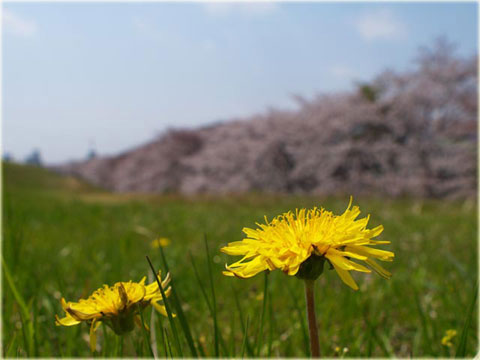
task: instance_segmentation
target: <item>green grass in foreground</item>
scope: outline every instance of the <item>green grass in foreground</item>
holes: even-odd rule
[[[313,197],[256,195],[223,197],[192,197],[108,194],[71,178],[63,178],[41,169],[9,164],[3,166],[3,310],[3,356],[90,357],[86,324],[67,328],[54,326],[54,314],[64,315],[59,301],[62,296],[73,302],[105,284],[131,280],[137,281],[151,270],[144,256],[149,255],[154,267],[165,269],[160,251],[149,246],[153,236],[169,237],[172,241],[164,250],[178,302],[171,295],[170,302],[174,311],[180,315],[175,305],[181,304],[181,315],[174,319],[179,345],[167,318],[155,315],[153,328],[156,340],[152,347],[159,356],[240,356],[304,357],[308,354],[303,283],[278,271],[268,274],[267,297],[263,297],[265,276],[261,275],[249,280],[227,278],[221,274],[224,264],[233,260],[219,252],[219,248],[229,242],[243,239],[241,229],[291,209],[320,205],[339,213],[348,205],[348,198],[321,199]],[[330,357],[453,356],[458,348],[459,354],[471,357],[477,352],[477,304],[471,305],[477,279],[477,210],[474,200],[462,202],[404,199],[354,198],[364,215],[371,213],[371,227],[382,223],[386,229],[380,238],[393,241],[387,248],[396,254],[394,262],[382,264],[394,274],[389,282],[373,274],[354,274],[361,290],[355,292],[343,284],[335,272],[326,270],[317,283],[316,294],[322,356]],[[150,356],[145,340],[152,335],[138,329],[119,339],[108,327],[98,329],[98,351],[94,356]],[[450,349],[440,344],[446,329],[456,329],[458,333]],[[336,353],[335,347],[348,348],[348,353]],[[145,321],[150,323],[151,313],[144,312]],[[209,255],[207,260],[204,235],[207,239]],[[187,326],[191,335],[190,341],[183,330]]]

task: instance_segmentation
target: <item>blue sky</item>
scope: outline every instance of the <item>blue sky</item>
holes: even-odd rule
[[[99,154],[115,154],[148,141],[170,127],[194,127],[220,120],[243,117],[265,111],[268,107],[293,108],[292,93],[309,98],[320,92],[349,90],[354,80],[367,80],[387,67],[400,71],[413,67],[412,60],[420,46],[430,44],[437,36],[444,35],[458,44],[459,55],[471,55],[477,52],[477,5],[473,3],[236,3],[8,3],[3,5],[3,149],[20,161],[35,148],[40,149],[43,158],[48,164],[84,158],[92,145]]]

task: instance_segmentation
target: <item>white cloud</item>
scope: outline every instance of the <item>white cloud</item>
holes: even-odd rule
[[[356,24],[357,29],[362,37],[367,40],[386,40],[401,39],[406,37],[407,33],[406,25],[399,20],[392,12],[386,9],[382,9],[365,14],[359,18]]]
[[[232,14],[236,14],[249,17],[266,15],[276,11],[279,7],[278,3],[274,2],[208,2],[202,4],[207,14],[216,17],[224,17],[229,16]]]
[[[3,8],[3,12],[2,21],[4,30],[18,36],[27,37],[31,37],[37,33],[37,24],[30,20],[21,17],[15,13],[8,9]]]

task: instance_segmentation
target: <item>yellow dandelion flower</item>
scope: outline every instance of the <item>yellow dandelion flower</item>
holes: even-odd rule
[[[230,243],[220,250],[229,255],[243,255],[242,259],[226,267],[224,275],[242,278],[249,278],[265,270],[272,270],[279,269],[291,276],[295,275],[303,279],[315,280],[322,272],[325,260],[333,267],[343,281],[356,291],[358,287],[350,274],[352,270],[369,273],[372,269],[384,278],[390,278],[391,274],[377,263],[374,259],[385,261],[392,261],[394,257],[393,252],[373,248],[372,245],[389,244],[389,241],[377,241],[371,239],[381,234],[384,226],[380,225],[372,229],[367,229],[368,217],[357,219],[360,213],[359,206],[352,206],[352,197],[348,206],[344,213],[340,215],[336,215],[322,208],[304,209],[298,210],[294,213],[288,212],[276,217],[270,223],[265,217],[265,224],[257,224],[257,229],[244,228],[243,231],[247,237],[240,241]],[[358,264],[350,259],[362,260],[368,267]]]
[[[163,300],[157,281],[155,281],[149,285],[145,285],[146,277],[143,277],[140,282],[117,282],[112,286],[104,285],[104,287],[97,290],[86,299],[81,299],[77,302],[66,302],[64,298],[61,299],[61,303],[66,315],[63,319],[55,315],[57,326],[71,326],[86,322],[90,325],[90,346],[93,353],[96,346],[96,331],[102,322],[109,326],[118,336],[133,330],[135,322],[138,326],[142,326],[139,314],[146,306],[151,305],[164,316],[167,316],[166,307],[158,302]],[[161,283],[163,289],[167,298],[170,294],[171,288],[166,286],[170,283],[170,273],[165,278]],[[161,279],[159,271],[158,278]]]
[[[453,329],[450,329],[446,331],[445,335],[442,339],[441,341],[442,345],[447,347],[451,347],[453,346],[452,339],[457,335],[457,331]]]
[[[151,242],[150,244],[152,248],[167,247],[171,242],[171,240],[167,238],[163,237],[159,238],[158,238],[152,241]]]

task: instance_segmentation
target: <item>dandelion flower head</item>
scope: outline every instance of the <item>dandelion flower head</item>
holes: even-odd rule
[[[242,278],[249,278],[263,271],[279,269],[285,273],[292,276],[296,275],[302,278],[317,277],[322,272],[325,260],[331,265],[346,284],[355,290],[359,289],[349,272],[353,270],[367,273],[373,270],[386,279],[392,275],[374,260],[392,261],[394,257],[394,252],[378,249],[371,246],[391,243],[387,241],[371,240],[382,233],[384,227],[380,225],[372,229],[367,229],[369,217],[357,219],[360,213],[359,206],[352,206],[352,198],[350,202],[344,213],[340,215],[336,215],[322,208],[304,209],[288,212],[276,217],[270,223],[265,217],[265,224],[257,224],[258,229],[244,228],[243,231],[247,237],[241,241],[233,242],[220,250],[229,255],[243,255],[242,259],[226,267],[224,275]],[[353,261],[351,259],[363,261],[368,267]]]
[[[153,240],[150,244],[152,248],[155,248],[166,247],[171,243],[170,239],[163,237]]]
[[[453,329],[450,329],[446,331],[445,335],[442,339],[441,341],[442,345],[447,347],[451,347],[453,346],[452,339],[457,335],[457,331]]]
[[[90,325],[90,345],[93,352],[96,345],[96,337],[95,332],[102,322],[109,326],[116,334],[121,335],[134,329],[134,323],[142,326],[139,314],[146,306],[151,305],[164,316],[167,316],[165,306],[157,303],[163,300],[157,281],[155,281],[149,285],[145,285],[146,277],[143,277],[140,282],[117,282],[112,286],[104,285],[104,287],[97,290],[86,299],[81,299],[77,302],[66,302],[64,298],[61,299],[61,303],[66,316],[60,319],[56,314],[56,326],[72,326],[85,322]],[[170,296],[171,288],[166,286],[170,283],[170,275],[168,274],[161,283],[163,289],[166,297]],[[157,276],[160,280],[160,271]]]

